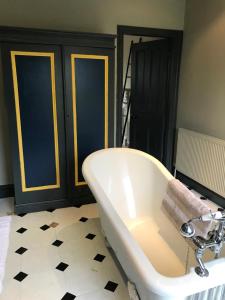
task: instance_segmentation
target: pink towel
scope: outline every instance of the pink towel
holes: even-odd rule
[[[173,179],[168,183],[167,194],[163,201],[162,205],[165,209],[167,213],[177,228],[180,229],[181,225],[194,217],[198,217],[202,215],[210,213],[210,208],[202,200],[198,198],[186,187],[177,179]],[[197,235],[207,238],[207,234],[212,228],[212,222],[207,222],[193,221]]]

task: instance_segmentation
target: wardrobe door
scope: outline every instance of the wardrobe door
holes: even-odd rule
[[[22,212],[63,206],[66,198],[65,149],[64,118],[64,109],[62,76],[60,48],[52,46],[21,45],[7,44],[4,48],[3,60],[4,64],[5,92],[9,110],[10,124],[12,136],[12,149],[16,207],[16,212]]]
[[[113,120],[114,116],[113,99],[114,80],[113,79],[114,58],[112,49],[80,48],[65,47],[64,51],[65,72],[66,110],[67,152],[67,158],[69,185],[69,194],[71,199],[78,204],[92,202],[93,200],[82,175],[82,164],[85,158],[94,151],[113,146]]]

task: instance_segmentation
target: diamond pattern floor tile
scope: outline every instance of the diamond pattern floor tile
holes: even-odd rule
[[[23,248],[25,247],[21,247],[14,252],[21,255],[24,253],[29,249]]]
[[[58,270],[64,272],[67,268],[69,265],[65,263],[62,262],[60,263],[56,266],[57,271]]]
[[[91,233],[90,232],[87,236],[86,234],[86,238],[90,240],[93,240],[94,239],[96,235],[95,235]]]
[[[105,256],[100,254],[98,254],[94,257],[94,261],[95,260],[99,262],[102,262],[105,258]]]
[[[117,283],[110,281],[108,281],[105,287],[106,290],[113,292],[115,291],[118,285]]]
[[[21,234],[23,234],[26,230],[27,232],[27,229],[22,227],[18,229],[17,232]]]
[[[5,269],[4,277],[2,283],[3,289],[0,295],[0,300],[25,300],[29,299],[36,300],[70,300],[74,299],[97,300],[128,300],[128,295],[126,287],[118,270],[108,250],[105,246],[98,217],[98,212],[95,204],[90,204],[77,207],[71,207],[26,214],[22,215],[13,215],[9,217],[9,228],[8,235],[4,249],[7,251],[4,259]]]
[[[14,278],[16,280],[20,282],[24,280],[24,279],[29,275],[23,272],[19,272]]]
[[[40,229],[44,231],[45,231],[51,227],[49,226],[45,224],[46,225],[41,226]]]
[[[63,243],[63,242],[64,241],[56,240],[51,244],[57,247],[61,246]]]
[[[89,218],[83,217],[78,220],[81,222],[86,222],[88,219]]]
[[[63,297],[61,300],[72,300],[76,298],[76,296],[67,292]]]

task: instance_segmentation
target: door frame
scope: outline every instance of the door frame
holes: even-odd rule
[[[168,103],[170,103],[170,108],[168,112],[167,144],[166,166],[171,172],[173,169],[173,160],[175,139],[176,127],[176,113],[177,109],[179,77],[180,66],[182,47],[183,31],[179,30],[173,30],[141,27],[118,25],[117,28],[117,89],[116,112],[116,146],[121,148],[122,128],[122,105],[123,77],[123,65],[124,35],[145,36],[153,37],[166,38],[170,39],[171,43],[170,68],[170,72],[168,88]]]

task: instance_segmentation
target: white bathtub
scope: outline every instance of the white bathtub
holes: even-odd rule
[[[220,300],[225,299],[225,258],[207,261],[206,266],[209,271],[209,277],[203,279],[197,275],[193,268],[196,264],[192,250],[171,223],[161,208],[161,204],[166,192],[167,184],[173,177],[159,161],[149,155],[137,150],[121,148],[113,148],[98,151],[87,157],[83,165],[83,174],[99,205],[101,224],[104,232],[130,282],[134,283],[141,300],[176,299]]]

